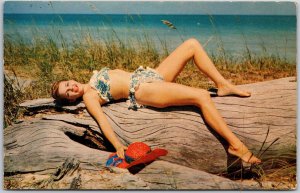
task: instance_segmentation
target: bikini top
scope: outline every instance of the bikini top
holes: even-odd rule
[[[95,70],[94,69],[93,74],[88,84],[98,92],[99,96],[107,102],[109,102],[113,100],[113,98],[110,92],[110,81],[108,73],[109,68],[105,67],[100,70],[100,71]]]

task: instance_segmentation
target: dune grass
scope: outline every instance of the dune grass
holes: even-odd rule
[[[93,38],[89,31],[82,30],[80,37],[69,43],[59,30],[54,28],[53,34],[58,38],[54,41],[53,36],[42,35],[36,27],[32,31],[34,39],[30,42],[26,42],[24,38],[16,31],[15,36],[7,35],[4,36],[4,51],[5,71],[19,77],[29,78],[34,80],[34,84],[27,88],[21,93],[14,93],[5,87],[5,99],[7,108],[10,99],[12,104],[28,99],[32,99],[44,97],[50,97],[50,89],[52,82],[63,79],[74,79],[80,82],[88,82],[93,70],[100,69],[105,66],[109,67],[113,69],[117,68],[132,71],[141,65],[155,68],[170,52],[168,42],[158,37],[162,48],[159,51],[153,40],[145,31],[135,40],[122,40],[113,28],[111,28],[111,33],[103,35],[101,40]],[[296,65],[277,55],[268,55],[263,45],[262,48],[263,56],[258,56],[251,52],[247,45],[246,41],[243,55],[239,57],[234,57],[225,50],[220,36],[218,40],[219,51],[208,53],[218,69],[225,78],[236,84],[242,84],[268,80],[284,77],[292,76],[296,76]],[[201,74],[191,60],[176,80],[176,82],[190,86],[207,89],[214,86],[206,77]]]
[[[46,97],[50,94],[45,88],[55,80],[72,78],[84,82],[88,81],[92,71],[107,66],[113,69],[118,68],[131,71],[142,65],[151,67],[155,67],[171,52],[168,48],[168,43],[161,40],[161,44],[164,45],[163,50],[158,50],[149,36],[143,35],[138,41],[138,45],[132,43],[124,42],[114,34],[103,41],[94,39],[87,33],[83,39],[74,40],[72,45],[68,45],[62,36],[60,44],[55,42],[51,37],[38,37],[35,34],[35,41],[29,44],[24,43],[24,41],[21,37],[16,40],[8,36],[4,36],[4,50],[5,70],[15,71],[18,76],[36,79],[38,83],[37,87],[42,88],[42,92],[27,94],[31,98]],[[232,56],[223,49],[221,53],[209,53],[212,60],[224,76],[236,84],[242,84],[296,75],[296,65],[289,62],[285,59],[273,55],[257,56],[248,49],[246,44],[243,56],[238,58]],[[190,62],[176,81],[190,86],[206,88],[212,85],[208,82],[206,77],[199,75],[199,70]]]

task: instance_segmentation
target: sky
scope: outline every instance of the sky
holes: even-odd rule
[[[59,14],[66,13],[91,14],[95,13],[102,14],[206,14],[216,14],[251,15],[296,15],[296,4],[293,2],[239,2],[226,2],[222,1],[216,2],[209,2],[191,1],[187,2],[181,1],[150,1],[118,1],[75,1],[6,1],[4,4],[4,13],[61,13]]]

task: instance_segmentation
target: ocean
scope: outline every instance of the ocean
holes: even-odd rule
[[[184,40],[192,37],[197,39],[204,45],[208,53],[218,54],[223,50],[234,57],[243,57],[243,53],[248,49],[253,53],[257,55],[277,56],[292,62],[296,62],[296,16],[242,15],[140,15],[78,14],[4,14],[4,42],[6,38],[16,39],[21,37],[26,44],[30,44],[38,37],[50,37],[60,45],[63,38],[70,47],[74,41],[84,40],[87,35],[97,40],[104,41],[112,37],[114,37],[125,43],[137,44],[139,40],[144,38],[151,40],[155,45],[157,49],[161,49],[166,42],[169,52],[173,50]],[[162,20],[166,20],[172,23],[176,29],[172,29],[163,23]]]

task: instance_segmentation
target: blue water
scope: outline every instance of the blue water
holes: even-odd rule
[[[204,15],[113,15],[85,14],[4,14],[4,34],[6,39],[8,37],[14,39],[20,36],[24,39],[26,43],[32,43],[38,37],[50,37],[55,40],[58,44],[61,44],[61,36],[70,46],[74,41],[85,40],[88,34],[94,39],[104,41],[111,37],[118,37],[122,42],[127,43],[135,44],[141,39],[150,38],[155,44],[158,50],[162,48],[162,42],[166,42],[170,51],[177,47],[183,40],[192,37],[198,39],[209,53],[218,54],[222,47],[234,57],[241,57],[247,46],[251,52],[260,55],[274,55],[287,59],[292,62],[296,62],[296,16],[257,16],[235,15],[216,15],[212,16]],[[173,23],[176,29],[171,29],[161,22],[161,20],[167,20]]]

